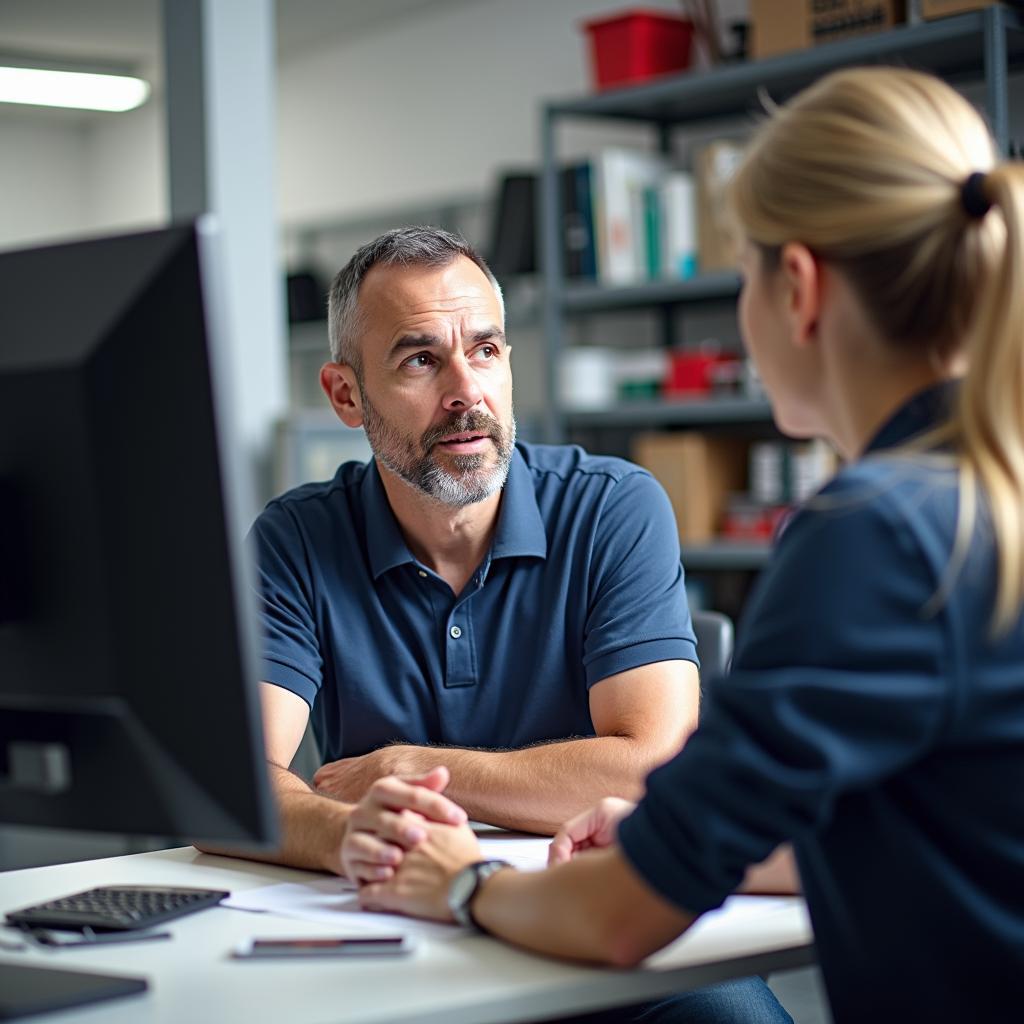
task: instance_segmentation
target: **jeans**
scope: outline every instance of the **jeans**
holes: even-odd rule
[[[733,980],[668,997],[656,1002],[622,1007],[581,1016],[561,1019],[576,1024],[793,1024],[793,1020],[760,977]]]

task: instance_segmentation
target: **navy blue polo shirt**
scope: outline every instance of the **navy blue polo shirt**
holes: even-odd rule
[[[619,830],[626,856],[652,887],[683,909],[700,913],[719,904],[738,884],[747,865],[760,861],[783,840],[793,840],[835,1021],[1018,1021],[1024,1009],[1024,621],[999,638],[990,636],[996,566],[986,510],[981,507],[971,547],[959,574],[947,575],[956,534],[960,486],[950,463],[887,450],[944,418],[952,389],[940,388],[923,393],[900,410],[876,437],[868,457],[846,468],[793,518],[748,607],[730,676],[708,685],[700,727],[677,758],[649,776],[646,797]],[[951,580],[946,600],[934,599]]]
[[[590,457],[579,448],[516,444],[490,551],[460,595],[412,555],[394,517],[375,462],[342,464],[332,481],[301,486],[270,502],[251,530],[259,568],[263,641],[262,679],[293,691],[311,705],[314,728],[325,760],[361,755],[391,741],[496,748],[594,734],[588,703],[589,688],[602,679],[642,665],[674,659],[698,660],[685,595],[675,519],[663,489],[646,471],[619,459]]]

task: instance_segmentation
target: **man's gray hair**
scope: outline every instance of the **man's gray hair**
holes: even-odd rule
[[[333,361],[348,364],[361,376],[362,369],[359,336],[364,327],[358,305],[358,289],[369,270],[376,265],[442,267],[447,266],[460,256],[470,259],[486,276],[496,293],[503,322],[505,313],[501,288],[486,262],[461,235],[432,226],[415,226],[393,229],[359,248],[349,261],[336,275],[331,285],[329,296],[328,325],[330,350]]]

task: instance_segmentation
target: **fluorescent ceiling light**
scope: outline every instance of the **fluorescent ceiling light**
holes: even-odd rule
[[[0,102],[121,112],[133,109],[143,103],[150,93],[149,84],[142,79],[121,75],[48,70],[20,67],[0,66]]]

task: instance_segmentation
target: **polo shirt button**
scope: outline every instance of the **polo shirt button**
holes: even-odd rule
[[[450,636],[454,639],[458,639],[462,636],[462,631],[460,627],[454,624],[450,629]]]
[[[427,578],[428,573],[422,570],[418,570],[418,575],[423,578]]]

